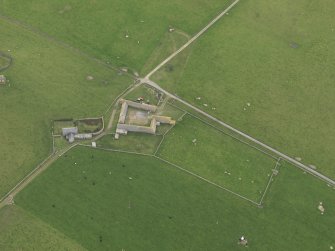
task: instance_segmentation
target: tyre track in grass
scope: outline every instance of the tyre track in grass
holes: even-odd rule
[[[217,16],[207,25],[199,32],[193,37],[185,44],[179,49],[172,54],[162,62],[149,73],[147,74],[145,78],[148,79],[156,72],[167,63],[171,60],[188,47],[196,40],[202,35],[209,29],[226,14],[241,0],[236,0],[223,11]]]

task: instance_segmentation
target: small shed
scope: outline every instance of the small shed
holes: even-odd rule
[[[90,139],[94,136],[90,133],[85,133],[87,134],[75,134],[75,139],[82,139],[82,140],[86,139]]]
[[[6,82],[6,77],[4,75],[0,75],[0,84],[5,84]]]

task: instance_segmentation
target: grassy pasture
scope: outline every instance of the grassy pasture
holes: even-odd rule
[[[151,105],[157,105],[159,100],[157,94],[157,92],[153,89],[143,85],[141,85],[137,87],[125,96],[125,99],[133,101],[136,101],[138,98],[142,97],[146,103],[148,100]]]
[[[114,137],[114,135],[110,134],[103,137],[97,142],[97,146],[102,148],[109,149],[127,151],[140,153],[147,154],[153,154],[162,139],[162,136],[137,133],[128,132],[128,135],[124,136],[121,135],[117,141]]]
[[[141,71],[141,74],[144,75],[148,73],[153,69],[166,58],[181,47],[183,45],[190,39],[190,36],[182,31],[178,30],[176,30],[172,32],[166,32],[166,33],[163,37],[158,45],[154,50],[147,61],[146,62]]]
[[[69,146],[70,144],[65,138],[65,137],[60,136],[56,136],[53,138],[54,142],[54,147],[55,151],[58,151],[63,149]]]
[[[62,135],[62,128],[70,127],[74,127],[75,126],[74,121],[69,119],[70,120],[59,120],[53,121],[53,134],[56,135]]]
[[[335,222],[334,190],[322,182],[285,163],[270,189],[265,201],[265,207],[261,209],[253,206],[249,203],[163,163],[149,157],[107,152],[78,147],[63,156],[16,197],[16,204],[83,246],[89,250],[183,250],[239,250],[243,247],[237,246],[237,238],[245,234],[249,241],[249,250],[328,250],[334,243],[333,235]],[[326,214],[321,215],[316,208],[320,200],[325,204]]]
[[[172,118],[177,121],[177,120],[183,116],[185,112],[169,104],[170,100],[169,98],[165,99],[164,99],[158,108],[156,114],[158,115],[167,116]]]
[[[304,163],[314,165],[322,172],[334,178],[335,142],[335,117],[333,116],[335,91],[334,84],[335,49],[335,25],[334,20],[335,2],[331,0],[321,1],[287,1],[246,0],[240,2],[233,10],[195,43],[192,47],[181,54],[153,77],[162,86],[184,98],[193,104],[262,141],[294,157],[300,157]],[[167,71],[173,67],[174,71]]]
[[[5,69],[10,66],[11,60],[11,59],[4,55],[0,52],[0,71],[4,70]]]
[[[278,156],[271,151],[246,138],[241,135],[218,123],[209,118],[208,117],[196,112],[191,108],[185,105],[184,104],[173,99],[168,100],[168,104],[171,108],[187,114],[187,113],[193,117],[194,117],[215,129],[237,140],[254,148],[258,149],[268,155],[274,157],[272,158],[277,158],[280,156]]]
[[[17,206],[8,206],[0,210],[0,223],[1,227],[0,232],[0,250],[5,251],[22,250],[26,251],[39,250],[62,251],[82,251],[86,250],[77,243],[70,239],[60,232],[53,228],[48,224]]]
[[[185,115],[182,121],[178,122],[174,129],[167,134],[158,152],[159,156],[215,183],[240,194],[258,203],[264,191],[270,176],[276,164],[276,160],[255,149],[236,140],[209,126],[201,121],[190,116],[191,115]]]
[[[79,133],[95,133],[100,131],[103,127],[103,122],[102,118],[98,118],[96,119],[82,119],[75,121],[75,124],[78,128]]]
[[[244,234],[248,239],[250,250],[326,250],[335,245],[335,211],[334,190],[315,178],[284,162],[268,191],[263,208],[258,208],[246,201],[151,157],[110,152],[84,147],[76,147],[64,155],[14,198],[17,205],[0,209],[0,250],[7,250],[196,250],[239,250],[244,248],[237,245],[237,238]],[[273,2],[245,0],[194,45],[165,67],[154,78],[170,90],[218,117],[270,144],[317,166],[328,174],[335,175],[331,168],[334,136],[329,130],[335,122],[331,115],[333,93],[330,68],[334,63],[334,42],[329,39],[328,28],[332,31],[332,11],[334,4],[329,0],[323,2],[298,0]],[[4,119],[0,128],[0,194],[5,192],[47,155],[51,145],[51,120],[56,118],[100,116],[111,102],[132,80],[78,55],[67,49],[0,19],[1,44],[0,51],[11,51],[15,63],[6,73],[12,85],[0,89],[0,114]],[[117,66],[128,66],[144,73],[187,37],[171,37],[166,31],[169,24],[192,35],[222,8],[221,1],[126,1],[82,1],[0,0],[0,13],[22,20],[53,36]],[[185,116],[167,136],[158,154],[221,185],[255,200],[259,200],[259,190],[264,189],[270,172],[276,162],[255,150],[237,142],[189,116]],[[111,134],[96,142],[102,147],[152,154],[161,140],[161,136],[130,134],[116,142]],[[177,118],[184,113],[163,102],[162,114]],[[322,216],[316,208],[321,200],[327,212]],[[56,138],[56,147],[61,148],[68,144],[64,139]],[[231,167],[229,179],[224,174],[222,167]],[[147,96],[154,101],[154,93],[147,92]],[[144,91],[130,94],[135,98]],[[95,78],[89,82],[86,75],[91,75]],[[169,127],[161,127],[161,133]]]
[[[119,75],[115,72],[97,63],[79,55],[52,42],[16,26],[0,20],[0,28],[1,38],[0,51],[6,51],[10,50],[10,54],[13,58],[13,62],[10,68],[6,70],[6,75],[11,84],[0,89],[0,115],[2,119],[0,130],[0,170],[1,174],[0,181],[0,195],[3,195],[49,154],[52,146],[51,137],[52,119],[68,117],[95,117],[103,114],[112,100],[128,86],[132,83],[132,79],[124,75]],[[95,78],[90,81],[86,80],[87,75],[91,75]]]
[[[10,1],[0,0],[0,13],[22,21],[73,46],[118,66],[127,66],[139,72],[143,69],[147,71],[147,67],[143,67],[148,59],[150,67],[153,58],[158,58],[153,54],[160,54],[159,58],[166,54],[166,46],[162,47],[163,51],[159,53],[155,52],[155,47],[160,47],[170,25],[188,34],[194,34],[226,7],[230,0],[214,0],[210,1],[192,0],[181,1],[177,0],[166,1],[162,0],[156,1],[145,0],[141,1],[133,0],[126,1],[120,0],[107,1],[73,0],[45,1],[41,0],[25,1],[16,0]]]
[[[8,60],[5,58],[1,56],[0,57],[0,69],[6,67],[8,64]]]

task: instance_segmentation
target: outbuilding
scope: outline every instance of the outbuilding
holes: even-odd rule
[[[68,127],[66,128],[62,128],[62,135],[66,137],[66,136],[70,134],[74,134],[74,135],[78,134],[78,128],[76,127]]]
[[[70,142],[68,143],[73,143],[75,138],[75,135],[79,134],[78,133],[78,128],[76,127],[70,127],[66,128],[62,128],[62,135]]]
[[[4,75],[0,75],[0,84],[5,84],[6,82],[6,77]]]

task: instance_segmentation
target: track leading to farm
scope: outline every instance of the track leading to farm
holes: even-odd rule
[[[155,68],[149,73],[147,75],[145,78],[148,79],[157,71],[168,62],[176,56],[181,52],[188,47],[197,39],[202,35],[210,28],[219,20],[226,14],[228,13],[228,11],[232,9],[240,0],[236,0],[222,12],[216,17],[206,26],[179,49],[172,54],[162,62]]]
[[[50,155],[32,171],[25,177],[14,187],[0,200],[0,209],[5,206],[14,203],[14,196],[22,190],[40,174],[45,170],[60,157],[67,152],[77,145],[78,144],[74,144],[58,152],[54,152]]]
[[[162,62],[156,67],[148,74],[142,79],[140,79],[141,83],[147,84],[155,88],[180,102],[201,114],[225,127],[234,132],[264,148],[268,150],[277,155],[283,159],[291,163],[307,172],[324,181],[331,185],[335,186],[335,181],[300,162],[289,156],[275,149],[239,130],[216,118],[198,108],[194,106],[182,99],[170,93],[162,88],[156,83],[150,80],[150,77],[167,63],[188,47],[197,39],[202,35],[235,6],[241,0],[236,0],[215,18],[206,26],[179,49],[172,54]]]

